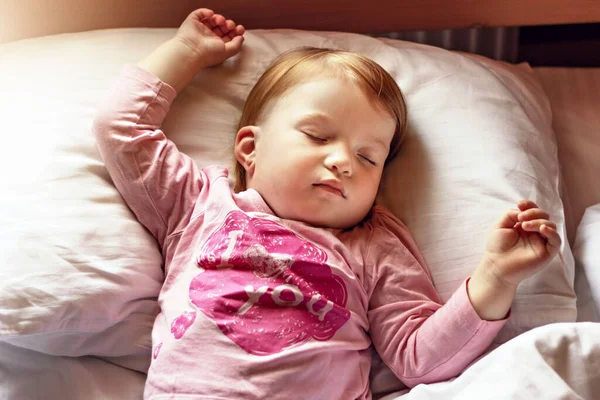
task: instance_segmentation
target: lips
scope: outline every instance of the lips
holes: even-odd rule
[[[329,192],[333,194],[336,194],[340,196],[346,198],[345,193],[343,185],[339,181],[331,180],[326,180],[328,181],[323,181],[313,185]]]

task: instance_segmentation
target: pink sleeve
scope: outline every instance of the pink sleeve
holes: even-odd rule
[[[93,130],[99,150],[114,183],[122,196],[137,218],[155,237],[162,248],[167,237],[184,226],[189,219],[202,184],[200,172],[193,160],[180,152],[172,141],[168,140],[160,128],[172,103],[177,95],[174,89],[149,72],[134,65],[126,65],[117,80],[99,106],[93,125]]]
[[[462,283],[447,303],[442,306],[422,257],[415,242],[405,226],[388,211],[380,208],[373,218],[374,230],[367,261],[373,263],[369,309],[370,332],[375,347],[382,359],[407,386],[412,387],[418,384],[443,381],[457,376],[474,360],[486,350],[507,320],[487,321],[481,320],[473,308],[468,297],[466,284],[468,280]]]

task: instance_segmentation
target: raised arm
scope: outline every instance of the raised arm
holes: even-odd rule
[[[220,63],[238,52],[242,42],[243,27],[234,26],[234,31],[226,31],[232,22],[214,14],[211,10],[201,9],[190,14],[178,31],[176,36],[159,47],[136,66],[128,65],[124,67],[120,76],[99,106],[93,125],[93,130],[98,147],[113,181],[124,199],[139,220],[157,239],[161,247],[169,235],[185,225],[190,216],[203,183],[200,173],[193,160],[178,151],[174,143],[167,139],[160,128],[178,91],[184,88],[202,68]]]
[[[137,65],[150,72],[172,87],[179,93],[196,75],[203,68],[219,64],[238,53],[243,43],[245,30],[242,25],[236,25],[234,21],[227,19],[220,14],[216,14],[210,9],[201,8],[191,13],[181,25],[174,38],[166,42]]]

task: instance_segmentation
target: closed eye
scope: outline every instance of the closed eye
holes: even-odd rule
[[[375,162],[368,158],[362,155],[359,155],[360,157],[372,165],[374,166],[378,165]]]
[[[328,141],[326,140],[328,139],[318,137],[307,133],[306,132],[302,132],[312,140],[316,142],[320,142],[320,143]]]

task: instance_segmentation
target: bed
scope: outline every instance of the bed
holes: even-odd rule
[[[164,278],[160,250],[151,235],[141,227],[115,190],[90,133],[97,104],[124,64],[136,62],[169,37],[189,12],[199,6],[212,7],[250,28],[243,53],[198,77],[175,101],[163,128],[178,147],[202,166],[216,163],[231,166],[231,143],[243,102],[253,83],[276,55],[298,45],[329,46],[357,51],[372,57],[393,75],[406,95],[409,112],[409,133],[402,154],[387,168],[378,198],[407,224],[420,247],[444,302],[477,264],[490,225],[519,199],[530,198],[550,212],[564,240],[560,253],[546,270],[520,285],[509,322],[488,351],[455,380],[407,389],[374,354],[370,380],[374,398],[395,399],[501,398],[592,399],[600,395],[600,188],[597,184],[600,160],[600,67],[587,69],[515,65],[425,45],[362,35],[400,30],[600,22],[600,3],[588,0],[518,1],[451,1],[380,1],[375,8],[360,1],[260,2],[231,1],[181,2],[104,1],[6,3],[0,42],[0,106],[5,133],[0,158],[3,181],[0,216],[0,399],[141,399],[152,348],[150,333],[158,307],[156,299]]]

